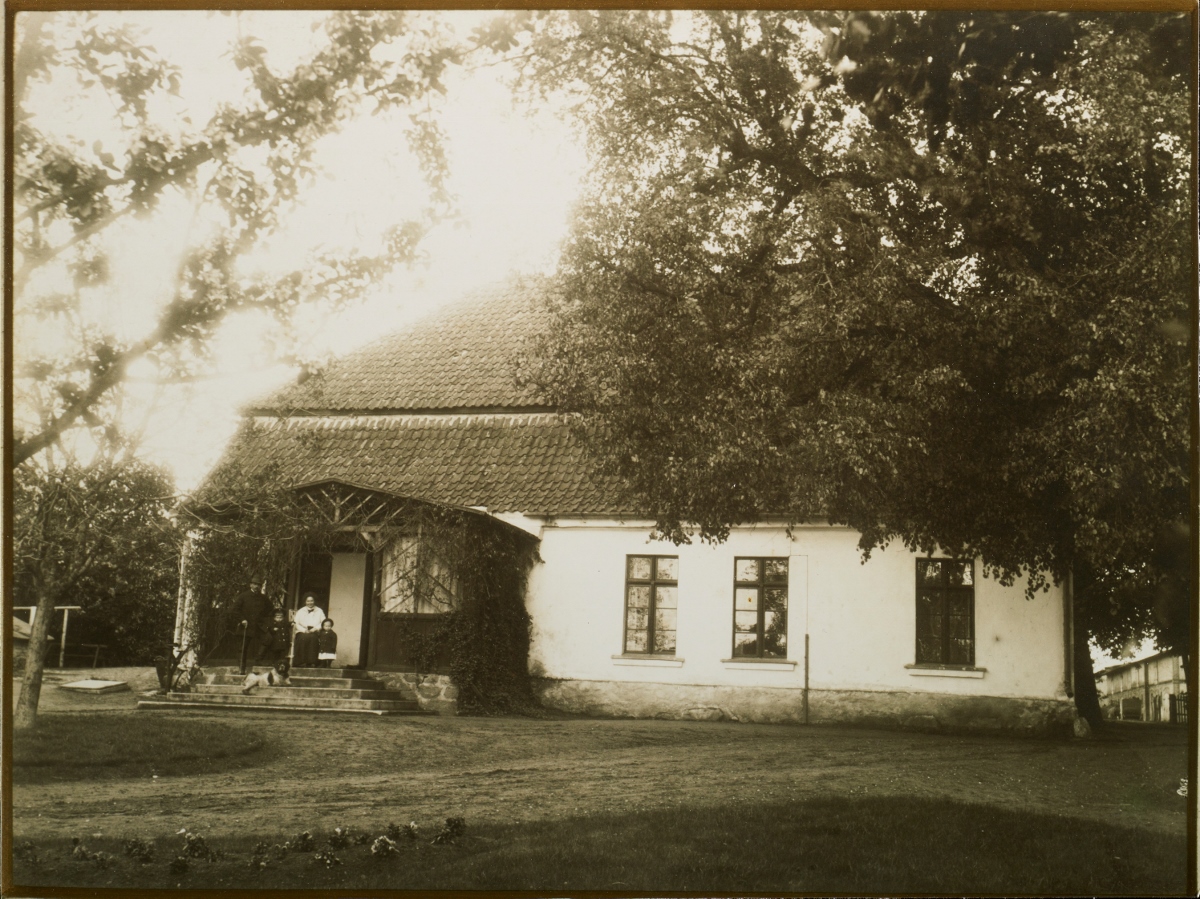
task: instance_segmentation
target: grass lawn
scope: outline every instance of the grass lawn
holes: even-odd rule
[[[1177,894],[1185,890],[1185,801],[1175,793],[1186,770],[1187,736],[1182,728],[1116,728],[1094,740],[1036,740],[989,736],[951,736],[846,728],[632,720],[318,716],[313,714],[110,712],[45,715],[33,735],[16,735],[12,794],[15,895],[21,886],[148,888],[507,889],[572,894],[589,889],[638,894],[652,891],[991,894]],[[420,839],[399,838],[397,852],[381,860],[369,850],[390,824],[418,823]],[[182,830],[201,836],[218,858],[197,850],[181,866]],[[451,843],[431,844],[448,817],[462,817],[466,830]],[[366,841],[330,846],[337,825]],[[282,846],[311,831],[314,843],[297,852]]]
[[[227,725],[216,729],[211,722],[146,715],[45,716],[31,732],[14,732],[12,770],[14,783],[36,783],[93,778],[98,776],[133,777],[176,775],[202,775],[263,762],[269,739],[265,732],[248,722],[229,721]]]
[[[69,883],[76,886],[256,888],[526,889],[530,890],[875,892],[883,888],[902,893],[1149,894],[1183,892],[1184,836],[1167,839],[1142,831],[1054,816],[1001,812],[985,806],[939,800],[912,801],[889,797],[778,803],[737,808],[702,807],[521,825],[471,825],[452,844],[432,845],[433,827],[414,841],[399,837],[395,853],[374,856],[368,843],[329,847],[330,830],[313,830],[314,843],[304,851],[285,851],[282,845],[296,834],[251,835],[241,839],[204,840],[221,855],[215,860],[193,857],[180,866],[183,838],[175,834],[155,840],[151,861],[127,857],[120,839],[83,839],[84,852],[75,851],[68,839],[18,848],[17,877],[19,884]],[[375,840],[387,829],[382,825],[357,831]],[[101,853],[99,859],[78,859],[74,856]],[[252,865],[260,841],[260,863]]]

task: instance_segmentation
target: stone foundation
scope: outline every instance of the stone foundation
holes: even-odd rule
[[[403,691],[417,700],[423,710],[434,712],[441,715],[458,715],[458,688],[453,684],[449,675],[441,674],[428,674],[420,675],[413,672],[381,671],[373,671],[368,673],[392,689]]]
[[[1033,699],[912,692],[811,690],[808,695],[809,724],[846,724],[945,732],[998,732],[1034,735],[1071,733],[1075,710],[1070,700]],[[587,681],[534,678],[534,690],[546,706],[573,713],[604,717],[655,718],[805,724],[803,688],[709,686],[607,681]]]

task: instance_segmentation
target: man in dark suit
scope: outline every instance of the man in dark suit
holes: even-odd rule
[[[261,591],[262,582],[260,577],[251,578],[249,589],[238,595],[232,604],[231,619],[235,632],[240,630],[244,636],[240,661],[240,671],[244,676],[249,668],[258,662],[268,641],[269,631],[273,610],[271,604]]]

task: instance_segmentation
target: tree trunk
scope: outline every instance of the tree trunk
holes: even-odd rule
[[[1076,603],[1075,611],[1074,638],[1074,698],[1077,711],[1094,730],[1102,726],[1103,717],[1096,688],[1093,666],[1089,643],[1090,632]]]
[[[56,607],[53,590],[44,589],[40,594],[28,645],[26,665],[19,698],[14,716],[14,730],[31,729],[35,726],[43,675],[50,623]]]

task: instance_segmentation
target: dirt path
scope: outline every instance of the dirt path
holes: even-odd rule
[[[265,730],[275,746],[258,766],[202,778],[118,778],[13,786],[14,836],[20,839],[90,835],[156,837],[186,827],[215,836],[247,833],[283,834],[342,825],[372,827],[415,820],[428,827],[453,814],[471,821],[529,821],[677,806],[713,806],[837,795],[929,796],[1086,818],[1171,833],[1185,833],[1185,801],[1174,793],[1186,771],[1186,734],[1180,729],[1123,727],[1104,740],[1060,742],[996,737],[956,737],[854,729],[666,721],[363,717],[242,713],[237,720]],[[218,725],[230,719],[217,713],[191,712]],[[115,714],[174,714],[123,711],[117,704]]]

